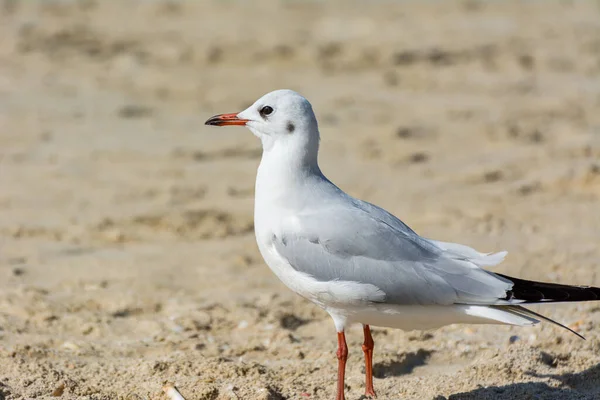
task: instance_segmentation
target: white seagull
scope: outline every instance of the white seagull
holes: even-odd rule
[[[206,121],[205,125],[240,125],[248,127],[262,142],[263,152],[256,179],[255,204],[255,233],[258,246],[265,261],[278,278],[294,292],[318,305],[330,314],[337,330],[338,348],[337,352],[338,364],[337,400],[344,400],[344,375],[348,351],[343,330],[352,323],[362,323],[364,332],[364,350],[366,370],[366,396],[375,397],[372,376],[372,358],[374,344],[369,325],[412,330],[424,330],[457,323],[531,325],[543,320],[565,327],[525,308],[522,304],[596,300],[600,299],[600,288],[562,285],[521,280],[481,269],[499,264],[507,253],[484,254],[464,245],[437,241],[421,237],[394,215],[370,203],[351,197],[324,176],[317,162],[320,137],[316,118],[310,103],[302,95],[290,90],[278,90],[267,94],[241,113],[215,115]]]

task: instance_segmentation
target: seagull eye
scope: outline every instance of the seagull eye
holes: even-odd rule
[[[261,108],[259,112],[262,117],[264,118],[269,115],[273,112],[273,108],[269,106],[265,106]]]

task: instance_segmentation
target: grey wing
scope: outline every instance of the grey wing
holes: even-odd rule
[[[319,281],[333,281],[358,282],[373,285],[385,294],[384,302],[404,305],[419,304],[423,305],[474,304],[507,304],[503,300],[512,286],[512,282],[480,268],[466,258],[456,257],[430,241],[419,236],[410,229],[399,229],[372,211],[343,204],[323,208],[298,215],[283,224],[282,232],[274,238],[275,249],[294,269],[312,276]],[[386,213],[388,219],[391,214]]]

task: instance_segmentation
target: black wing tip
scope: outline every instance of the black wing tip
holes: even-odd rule
[[[600,301],[600,288],[591,286],[581,286],[569,285],[532,281],[516,278],[501,274],[495,274],[513,282],[513,288],[507,292],[505,300],[520,300],[524,303],[570,302],[591,301]]]

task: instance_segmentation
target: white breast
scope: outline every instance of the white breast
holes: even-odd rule
[[[335,280],[326,282],[321,282],[309,275],[293,268],[285,257],[276,250],[274,243],[277,237],[283,237],[282,226],[291,229],[302,223],[295,215],[305,206],[306,197],[299,195],[298,182],[297,176],[289,176],[290,170],[277,164],[276,159],[265,157],[264,153],[257,175],[255,195],[255,233],[258,246],[262,256],[267,264],[277,277],[289,288],[296,293],[321,307],[331,314],[338,329],[343,329],[346,319],[346,314],[351,314],[367,299],[377,299],[385,295],[375,286],[361,283]]]

